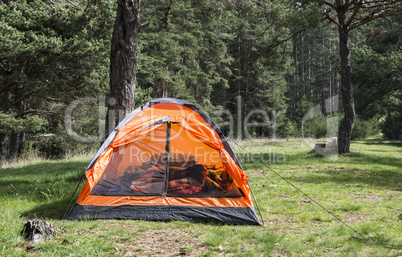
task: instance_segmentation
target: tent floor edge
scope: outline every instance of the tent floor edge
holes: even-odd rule
[[[248,207],[205,207],[183,206],[157,206],[135,205],[107,206],[92,206],[75,204],[67,218],[69,220],[102,219],[132,219],[139,220],[162,221],[175,220],[199,222],[215,222],[227,224],[244,225],[261,225],[254,208]]]

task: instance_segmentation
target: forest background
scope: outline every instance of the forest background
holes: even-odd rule
[[[139,33],[138,44],[139,54],[137,70],[136,107],[154,98],[171,97],[190,101],[209,114],[226,135],[240,139],[249,134],[256,138],[285,138],[302,136],[302,120],[310,109],[318,105],[322,114],[306,122],[303,128],[304,136],[319,138],[328,137],[327,120],[339,120],[342,116],[342,104],[336,112],[325,104],[326,100],[340,95],[340,68],[338,31],[335,24],[322,20],[322,13],[315,4],[299,6],[297,1],[264,1],[265,6],[242,4],[231,5],[232,1],[192,1],[154,0],[141,3],[141,19],[150,24]],[[91,2],[75,2],[70,0],[12,1],[3,0],[0,5],[0,157],[7,160],[34,155],[50,158],[62,158],[67,153],[85,149],[89,144],[96,148],[105,136],[102,135],[109,92],[109,75],[111,40],[117,4],[113,1]],[[402,85],[401,81],[402,55],[402,16],[391,16],[356,28],[350,33],[352,56],[352,80],[355,90],[355,101],[357,117],[352,138],[364,138],[380,134],[387,140],[402,140]],[[82,137],[94,137],[91,142],[76,141],[67,131],[65,122],[66,112],[80,98],[83,104],[77,104],[72,111],[70,128]],[[230,117],[236,123],[231,132],[226,126]],[[245,127],[244,116],[251,123],[267,125]]]

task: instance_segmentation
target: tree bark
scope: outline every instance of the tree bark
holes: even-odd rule
[[[153,88],[153,97],[156,98],[166,98],[167,96],[167,89],[166,80],[162,78],[160,78],[155,80]]]
[[[351,82],[351,78],[352,70],[350,61],[351,53],[349,43],[349,29],[347,25],[346,11],[346,7],[340,3],[338,3],[343,1],[337,1],[338,14],[339,30],[339,51],[341,59],[341,90],[342,102],[344,110],[344,116],[341,122],[338,133],[338,154],[344,154],[349,152],[350,148],[351,137],[355,121],[355,108],[353,92],[353,86]]]
[[[396,137],[395,129],[391,114],[388,110],[387,113],[388,119],[388,123],[391,135],[391,140],[395,141],[396,139],[397,141],[397,135]]]
[[[134,110],[135,104],[136,74],[136,70],[138,58],[137,41],[139,31],[141,27],[140,12],[140,6],[141,0],[118,0],[118,5],[112,40],[110,60],[110,97],[108,103],[108,109],[106,121],[105,136],[107,136],[119,123],[123,119]]]

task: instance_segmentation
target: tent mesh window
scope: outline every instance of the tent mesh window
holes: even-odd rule
[[[166,138],[166,124],[154,130],[141,139],[113,150],[110,161],[103,173],[101,178],[92,190],[91,195],[118,196],[141,195],[162,195],[164,187],[166,160],[165,156]]]
[[[234,182],[231,175],[222,162],[218,151],[205,144],[193,135],[176,124],[167,123],[147,134],[141,139],[114,150],[110,160],[101,178],[93,189],[90,195],[115,196],[141,196],[160,195],[190,197],[240,197],[244,196]]]

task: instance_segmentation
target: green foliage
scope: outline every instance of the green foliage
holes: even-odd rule
[[[143,88],[143,86],[139,85],[138,85],[136,89],[136,94],[135,103],[136,107],[138,107],[146,103],[151,100],[152,100],[152,88]]]
[[[331,24],[321,23],[320,26],[306,30],[302,30],[299,27],[293,28],[293,32],[301,31],[292,38],[293,48],[293,57],[295,70],[293,74],[289,74],[286,78],[287,79],[288,87],[286,94],[288,107],[287,117],[296,123],[301,125],[301,120],[306,113],[314,106],[320,104],[322,107],[326,100],[337,95],[339,91],[339,82],[340,80],[338,70],[339,57],[337,57],[337,30]],[[332,112],[321,107],[323,112],[331,115]],[[310,1],[301,1],[303,5]],[[307,107],[306,103],[310,104]]]
[[[0,2],[0,32],[2,36],[0,48],[0,76],[1,80],[0,109],[1,118],[0,129],[4,133],[0,135],[1,140],[5,142],[0,149],[3,154],[2,158],[15,156],[23,151],[27,137],[35,138],[41,134],[54,134],[59,137],[64,136],[64,140],[59,140],[60,148],[66,148],[66,133],[63,116],[67,105],[76,99],[85,96],[94,96],[108,92],[108,56],[112,23],[109,9],[105,8],[100,12],[96,7],[87,6],[84,1],[76,4],[66,1],[21,1]],[[86,134],[94,135],[93,127],[97,128],[97,120],[92,111],[86,112],[80,105],[80,117],[73,117],[74,128]],[[45,139],[41,147],[39,139],[36,145],[41,149],[49,148]],[[57,151],[51,156],[60,156]],[[50,150],[45,150],[46,156]]]
[[[327,128],[326,117],[322,116],[318,116],[309,120],[305,123],[304,124],[304,137],[321,138],[325,138],[327,135]]]
[[[141,32],[139,40],[140,48],[140,54],[138,72],[138,81],[142,88],[152,88],[153,97],[172,97],[186,100],[197,103],[202,107],[210,105],[209,99],[214,85],[218,84],[227,86],[227,76],[231,74],[226,65],[232,60],[227,53],[227,49],[219,30],[219,24],[215,22],[199,8],[190,2],[153,1],[143,3],[142,19],[150,22],[150,26]]]
[[[376,114],[384,113],[384,107],[386,108],[384,101],[393,94],[395,94],[401,91],[402,78],[401,78],[400,73],[402,66],[402,55],[396,51],[391,51],[384,53],[375,52],[372,48],[366,45],[358,47],[354,47],[355,56],[353,64],[354,70],[353,80],[356,85],[356,93],[357,111],[366,117],[371,117]]]
[[[390,113],[384,118],[380,124],[381,130],[383,134],[385,139],[394,140],[401,140],[402,138],[402,116],[401,112],[396,111]]]
[[[63,137],[58,136],[56,137],[50,137],[41,139],[41,140],[34,143],[33,146],[35,148],[39,151],[40,155],[48,159],[59,159],[64,157],[66,147],[64,143],[62,142],[64,141]]]
[[[372,117],[374,118],[368,120],[364,120],[357,116],[356,119],[354,129],[352,135],[352,139],[362,139],[377,135],[379,134],[380,130],[380,125],[378,117]]]
[[[210,115],[218,124],[227,121],[223,109],[233,114],[234,122],[255,110],[265,112],[272,122],[276,113],[287,110],[277,118],[277,136],[286,137],[301,136],[301,121],[309,109],[338,94],[340,85],[337,31],[332,25],[320,23],[322,11],[318,1],[240,1],[236,0],[214,1],[183,1],[153,0],[141,2],[141,20],[150,23],[148,27],[141,29],[138,40],[139,58],[137,77],[136,107],[156,97],[175,97],[193,102]],[[67,135],[64,120],[67,106],[79,98],[86,97],[85,101],[77,105],[72,114],[72,130],[89,141],[98,141],[103,130],[106,96],[109,92],[109,53],[116,3],[110,0],[102,1],[101,6],[92,6],[88,2],[20,0],[0,2],[0,11],[0,125],[1,157],[12,158],[20,154],[37,153],[48,158],[60,157],[67,152],[81,148],[81,143]],[[354,29],[352,49],[353,82],[356,87],[356,109],[359,117],[354,137],[359,138],[375,132],[373,117],[381,117],[383,133],[388,139],[400,134],[400,78],[401,62],[399,34],[401,30],[400,18],[395,17]],[[319,117],[307,122],[305,132],[314,137],[325,136],[326,127],[325,118]],[[273,137],[272,126],[250,128],[249,133],[258,137]],[[255,114],[250,116],[248,122],[255,124],[265,122],[265,116]],[[245,124],[231,124],[242,130],[233,134],[242,136]]]
[[[402,80],[401,75],[402,63],[402,59],[399,36],[402,31],[401,19],[397,17],[393,17],[389,19],[375,22],[373,26],[366,26],[357,31],[358,44],[353,45],[353,49],[355,56],[352,64],[354,68],[353,81],[356,86],[356,109],[359,116],[367,120],[377,117],[381,117],[382,122],[380,128],[385,138],[393,140],[400,140],[402,119],[400,113],[402,106],[401,95],[402,97]]]
[[[287,139],[291,138],[300,137],[301,135],[299,128],[297,123],[293,122],[287,118],[285,118],[285,120],[277,127],[279,127],[278,132],[278,136],[282,138],[287,138]]]
[[[236,106],[232,105],[240,94],[242,98],[242,109],[246,113],[256,109],[265,111],[270,114],[272,110],[279,111],[286,108],[285,98],[286,84],[285,76],[292,71],[291,60],[291,45],[288,39],[290,30],[286,27],[298,14],[292,12],[294,7],[291,1],[285,2],[262,2],[260,7],[252,3],[240,2],[226,2],[218,3],[206,1],[184,2],[153,1],[143,3],[142,20],[151,22],[149,27],[142,31],[139,39],[140,49],[138,80],[142,88],[152,88],[152,97],[172,97],[184,99],[195,103],[211,114],[219,105],[235,114]],[[251,122],[259,122],[259,117],[251,117]],[[239,8],[233,9],[233,4]]]
[[[48,124],[46,119],[37,115],[32,115],[25,119],[13,117],[0,111],[0,132],[18,132],[26,130],[27,131],[33,133],[40,131],[42,127]]]

